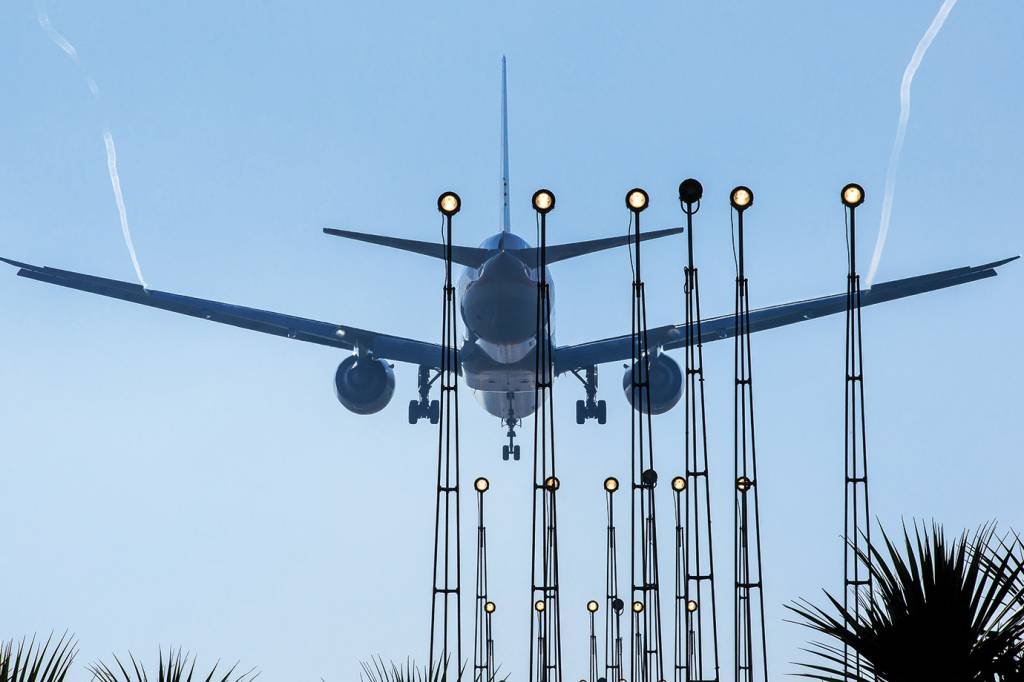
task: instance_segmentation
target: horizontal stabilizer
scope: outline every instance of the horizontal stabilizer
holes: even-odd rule
[[[444,244],[384,236],[330,228],[324,228],[324,233],[345,238],[389,247],[440,259],[445,259],[445,248]],[[452,252],[453,262],[470,267],[480,267],[487,259],[490,253],[487,249],[459,246],[452,246]]]
[[[633,242],[634,237],[630,235],[622,235],[620,236],[547,246],[547,263],[553,263],[600,251],[627,245]],[[681,227],[677,227],[641,233],[641,241],[645,241],[678,234],[685,230]],[[522,257],[522,252],[516,252]],[[529,251],[536,251],[534,248]]]

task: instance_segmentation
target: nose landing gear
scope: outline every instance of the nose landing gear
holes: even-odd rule
[[[597,419],[598,423],[602,425],[606,423],[607,415],[606,400],[596,400],[598,380],[596,367],[592,366],[586,369],[586,378],[582,377],[576,369],[571,372],[583,383],[586,394],[586,400],[577,400],[576,405],[576,424],[583,424],[589,419]]]
[[[514,394],[510,392],[508,395],[509,405],[508,414],[502,421],[507,428],[507,436],[509,440],[509,444],[502,447],[502,460],[509,461],[510,457],[516,461],[520,461],[520,446],[515,444],[516,433],[514,429],[521,422],[515,417],[514,406]]]
[[[438,400],[429,400],[429,388],[440,375],[438,371],[430,378],[430,368],[420,365],[418,376],[418,386],[419,400],[412,400],[409,404],[408,419],[410,424],[415,424],[421,419],[428,419],[431,424],[437,424],[439,420],[440,405]]]

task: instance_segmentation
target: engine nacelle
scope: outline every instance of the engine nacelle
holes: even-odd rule
[[[395,391],[395,379],[393,369],[386,361],[367,358],[361,358],[357,355],[352,355],[344,360],[338,367],[334,379],[336,396],[339,402],[350,411],[363,415],[371,414],[381,411],[390,401]]]
[[[634,404],[632,387],[634,376],[634,367],[627,368],[623,377],[623,387],[627,400],[634,409],[647,413],[660,414],[668,411],[677,404],[682,395],[683,383],[682,372],[678,363],[664,353],[652,357],[649,363],[650,367],[650,410],[648,408],[645,391],[640,389],[640,405]],[[638,374],[642,374],[643,370],[641,364]]]

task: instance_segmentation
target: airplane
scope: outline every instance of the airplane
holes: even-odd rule
[[[520,446],[515,444],[515,428],[535,410],[534,393],[538,269],[536,249],[511,230],[510,212],[506,65],[503,57],[501,104],[501,185],[503,201],[500,231],[484,240],[479,247],[452,246],[453,261],[465,267],[457,286],[465,335],[457,354],[461,376],[485,411],[501,419],[509,441],[502,449],[503,460],[520,460]],[[396,387],[392,361],[418,365],[418,399],[409,401],[408,420],[412,425],[425,418],[434,425],[439,420],[439,401],[429,399],[431,387],[439,375],[442,345],[350,326],[165,292],[122,281],[0,258],[18,269],[17,276],[269,334],[352,351],[337,367],[334,379],[336,398],[345,408],[361,416],[379,412],[391,401]],[[573,374],[583,385],[585,398],[576,402],[577,424],[593,419],[604,425],[607,415],[606,401],[598,399],[598,365],[633,360],[630,333],[580,344],[553,347],[554,374]],[[659,326],[648,331],[651,393],[649,404],[632,405],[631,369],[626,369],[622,386],[631,408],[661,414],[672,408],[682,396],[683,378],[679,364],[665,352],[686,345],[685,324]],[[1016,256],[976,266],[962,267],[877,284],[862,291],[862,305],[867,306],[997,276],[997,268],[1020,257]],[[750,311],[750,331],[762,331],[845,311],[846,292],[778,305]],[[444,259],[445,245],[326,227],[326,234]],[[553,263],[629,244],[630,235],[548,246],[547,261]],[[699,342],[703,343],[730,338],[735,334],[733,314],[702,320]],[[642,233],[642,240],[663,238],[684,231],[678,227]]]

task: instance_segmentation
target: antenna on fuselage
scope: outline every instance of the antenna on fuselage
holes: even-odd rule
[[[502,203],[502,232],[507,233],[511,231],[510,226],[509,172],[508,132],[507,94],[506,60],[504,54],[501,61],[501,89],[501,170],[502,174],[501,181]]]

